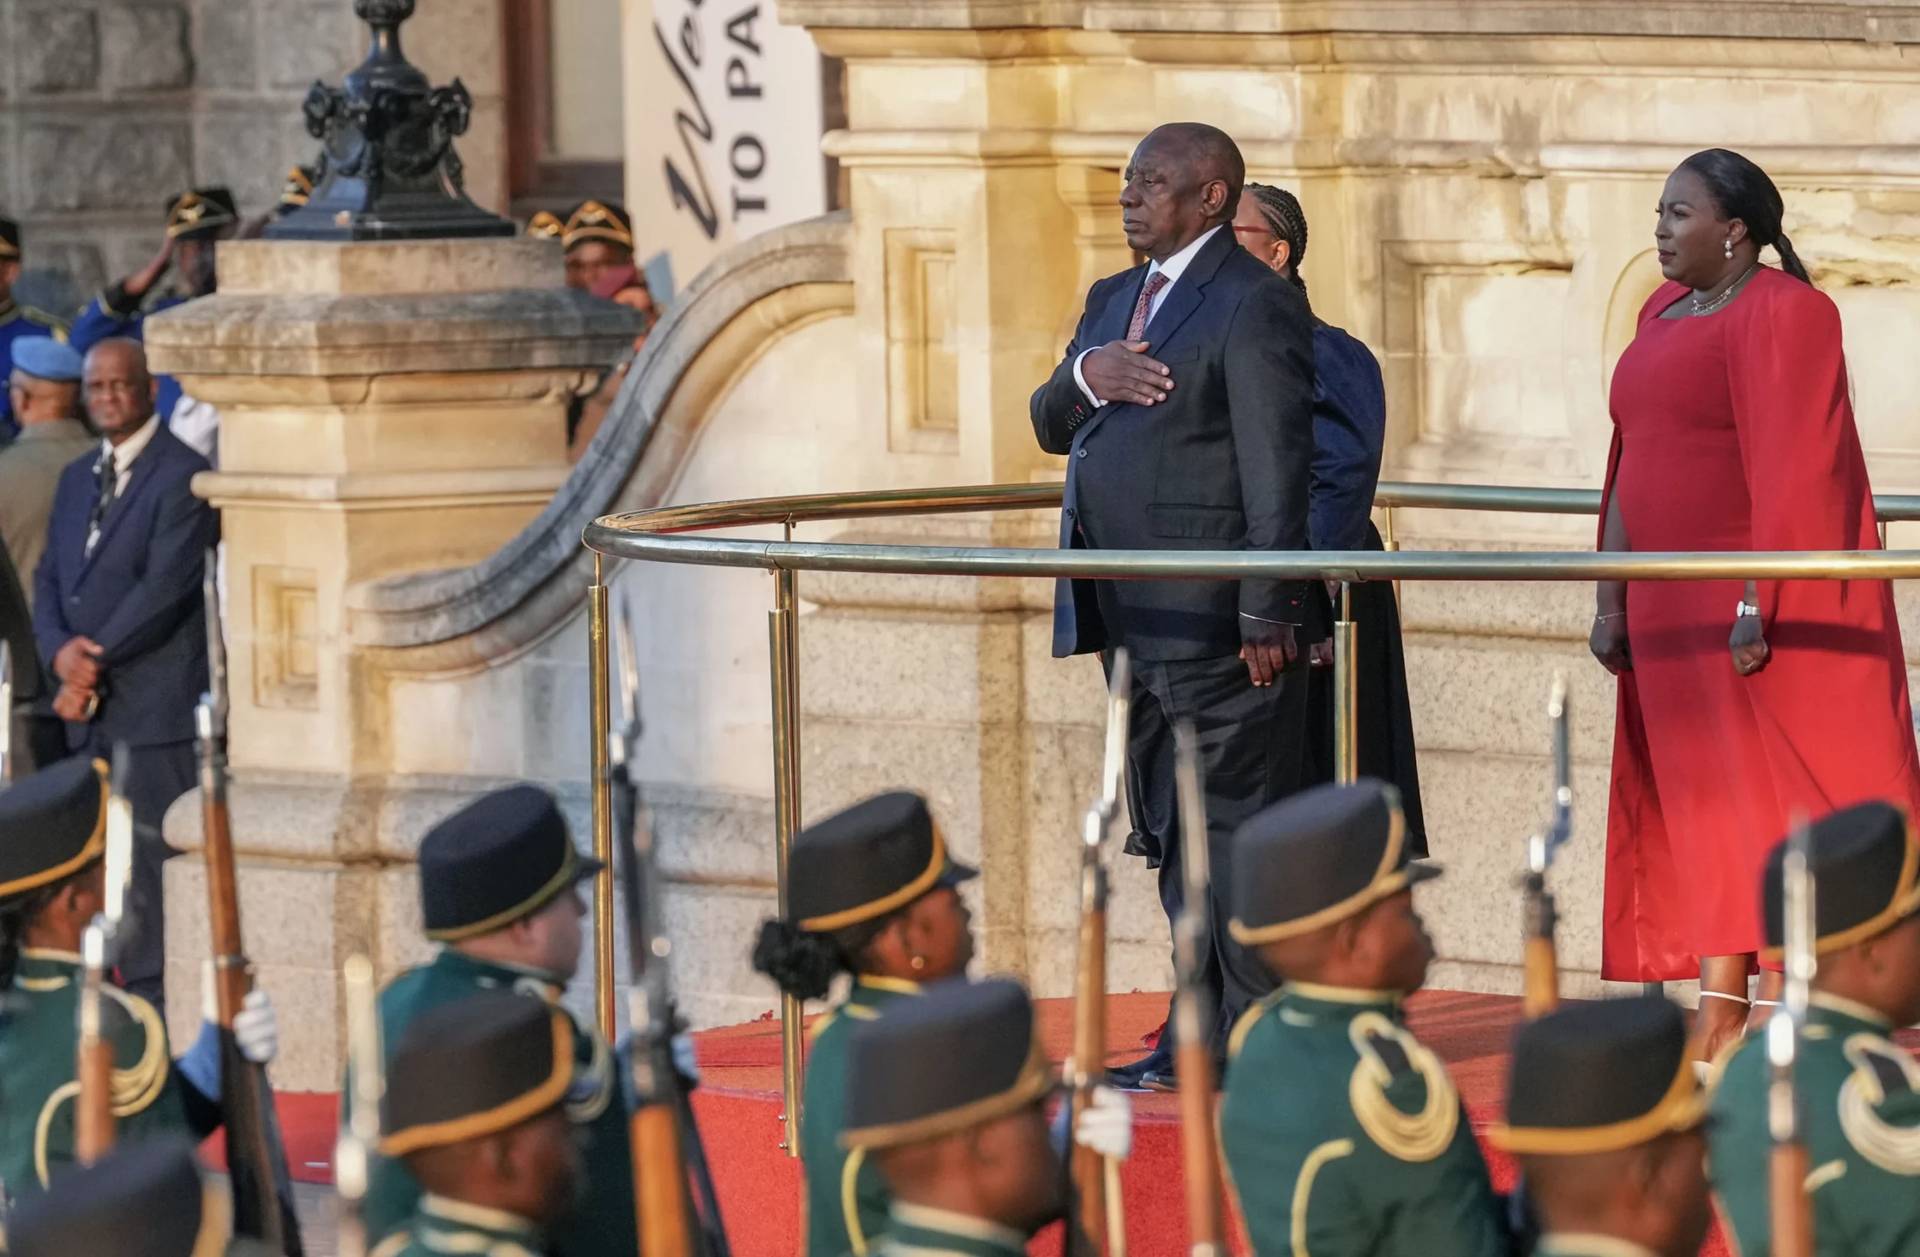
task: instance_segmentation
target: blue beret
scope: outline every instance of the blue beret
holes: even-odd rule
[[[50,337],[30,337],[16,340],[12,346],[12,362],[16,369],[43,380],[62,382],[74,382],[82,379],[83,363],[81,355],[70,346]]]

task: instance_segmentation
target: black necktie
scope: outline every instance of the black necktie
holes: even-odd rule
[[[103,452],[96,462],[93,470],[96,480],[96,497],[90,514],[86,550],[89,555],[99,539],[105,518],[117,494],[118,478],[117,463],[110,452]]]

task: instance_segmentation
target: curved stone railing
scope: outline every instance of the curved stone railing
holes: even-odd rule
[[[697,277],[648,339],[601,426],[573,471],[538,518],[486,559],[470,567],[405,574],[350,587],[346,593],[354,644],[405,652],[398,665],[410,672],[452,671],[479,666],[535,644],[581,607],[591,578],[593,555],[579,545],[584,526],[602,515],[656,506],[690,440],[674,445],[658,440],[667,411],[695,381],[697,360],[749,307],[799,289],[772,323],[789,327],[830,311],[851,309],[850,220],[840,212],[762,234],[725,253]],[[759,346],[772,339],[764,322],[754,333]],[[705,381],[718,393],[732,379]]]

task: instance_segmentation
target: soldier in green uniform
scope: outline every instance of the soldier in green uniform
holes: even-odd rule
[[[1234,833],[1230,929],[1284,984],[1249,1010],[1232,1034],[1220,1125],[1226,1164],[1255,1253],[1321,1257],[1493,1257],[1510,1246],[1502,1211],[1455,1088],[1441,1062],[1407,1030],[1401,1003],[1424,982],[1433,947],[1412,904],[1412,885],[1438,874],[1436,867],[1408,860],[1404,818],[1394,789],[1372,780],[1308,790],[1257,813]]]
[[[206,1257],[243,1250],[229,1247],[229,1205],[224,1191],[207,1180],[195,1159],[192,1142],[181,1136],[169,1136],[119,1147],[95,1165],[64,1173],[48,1192],[21,1208],[9,1227],[3,1249],[15,1257],[103,1257],[120,1254],[139,1254],[143,1257]]]
[[[876,1164],[892,1193],[887,1232],[873,1250],[884,1257],[1024,1257],[1028,1239],[1062,1214],[1065,1202],[1062,1166],[1047,1124],[1044,1105],[1056,1087],[1055,1075],[1036,1040],[1032,1004],[1018,983],[1000,978],[977,983],[951,981],[928,988],[922,998],[897,1004],[876,1020],[856,1026],[847,1047],[848,1063],[861,1084],[845,1096],[843,1144]]]
[[[382,993],[378,1002],[382,1036],[389,1057],[415,1020],[432,1009],[486,991],[520,992],[555,1007],[580,963],[584,907],[576,886],[603,866],[577,852],[572,834],[551,793],[532,785],[517,785],[484,796],[435,826],[423,839],[418,858],[424,932],[443,947],[432,963],[401,974]],[[570,1257],[632,1256],[637,1240],[630,1139],[613,1054],[596,1033],[569,1017],[574,1071],[564,1106],[582,1140],[589,1177],[578,1208],[558,1222],[553,1243]],[[366,1232],[376,1240],[400,1226],[414,1211],[422,1187],[404,1164],[381,1157],[374,1160],[365,1207]]]
[[[1544,1229],[1535,1257],[1696,1257],[1712,1219],[1704,1171],[1706,1104],[1689,1057],[1686,1022],[1678,1007],[1654,995],[1569,1005],[1520,1028],[1513,1049],[1506,1122],[1489,1132],[1493,1142],[1519,1158],[1531,1204]]]
[[[0,216],[0,444],[5,444],[17,431],[10,398],[4,391],[13,369],[12,345],[18,339],[50,336],[63,342],[66,338],[68,323],[37,309],[16,303],[12,296],[13,287],[19,277],[23,262],[21,231],[16,222]],[[23,579],[31,579],[31,573],[24,573]]]
[[[807,1254],[811,1257],[863,1256],[886,1224],[890,1196],[876,1170],[839,1143],[849,1083],[848,1040],[857,1025],[875,1020],[891,1005],[918,995],[923,984],[963,974],[974,952],[970,915],[956,888],[978,871],[952,859],[922,797],[896,791],[870,798],[799,833],[789,863],[789,918],[764,921],[752,962],[786,992],[802,1000],[823,998],[843,971],[853,977],[845,999],[815,1024],[808,1054],[801,1128],[801,1151],[806,1182]]]
[[[1796,1068],[1809,1161],[1816,1251],[1828,1257],[1890,1257],[1920,1253],[1920,1064],[1890,1037],[1894,1028],[1920,1022],[1920,852],[1909,817],[1892,803],[1869,802],[1835,812],[1812,825],[1810,837],[1817,961],[1809,1018]],[[1769,1068],[1763,1034],[1753,1034],[1724,1059],[1712,1102],[1710,1172],[1715,1193],[1744,1257],[1765,1257],[1769,1250],[1767,1089]],[[1772,852],[1762,878],[1766,956],[1777,960],[1783,937],[1783,843]]]
[[[560,1008],[510,991],[481,992],[421,1012],[392,1051],[382,1105],[382,1155],[400,1159],[425,1190],[404,1226],[376,1246],[372,1257],[420,1257],[452,1253],[491,1257],[543,1257],[551,1229],[571,1208],[581,1183],[580,1153],[566,1109],[576,1073],[574,1024]]]
[[[38,1194],[74,1160],[73,1102],[76,1096],[77,1009],[82,982],[81,941],[86,927],[104,907],[107,768],[101,761],[73,757],[25,778],[0,794],[0,1185],[0,1204]],[[219,1040],[210,1021],[180,1061],[170,1059],[167,1035],[158,1012],[146,1001],[106,984],[105,1035],[113,1046],[112,1104],[118,1140],[126,1142],[184,1129],[201,1138],[219,1125]],[[264,991],[256,991],[235,1023],[235,1036],[249,1060],[271,1061],[277,1046],[276,1018]]]

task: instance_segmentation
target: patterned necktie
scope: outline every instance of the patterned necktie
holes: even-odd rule
[[[1136,341],[1142,339],[1148,321],[1153,299],[1169,282],[1164,272],[1157,271],[1149,276],[1142,288],[1131,318],[1126,339]]]
[[[118,483],[118,469],[117,462],[110,453],[103,453],[96,462],[94,469],[97,489],[94,504],[90,513],[88,534],[85,549],[86,554],[90,556],[100,536],[105,518],[117,495]]]

